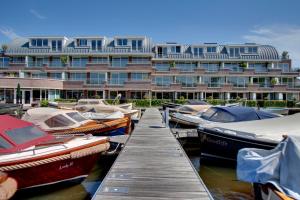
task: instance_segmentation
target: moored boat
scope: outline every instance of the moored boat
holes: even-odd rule
[[[259,200],[261,199],[266,200],[273,199],[275,200],[300,199],[300,190],[299,186],[300,178],[299,170],[300,160],[300,137],[298,136],[290,135],[285,137],[273,150],[268,150],[253,148],[245,148],[240,150],[238,154],[237,165],[237,177],[239,180],[249,182],[254,184],[255,198]]]
[[[204,112],[201,112],[194,115],[177,113],[172,113],[170,116],[172,121],[176,122],[176,123],[190,126],[195,127],[197,127],[206,124],[211,124],[217,122],[225,123],[234,122],[244,121],[257,120],[269,118],[277,117],[280,115],[265,112],[257,110],[253,108],[249,107],[236,106],[232,107],[222,106],[213,106],[209,108]]]
[[[4,115],[5,116],[0,116],[0,120],[3,122],[0,126],[0,138],[1,142],[0,155],[0,170],[6,173],[17,181],[18,185],[18,189],[22,189],[49,185],[67,181],[82,181],[88,174],[94,165],[101,152],[107,151],[109,147],[109,139],[106,137],[95,137],[90,135],[78,137],[71,136],[69,137],[59,137],[51,135],[31,123],[8,116]]]
[[[105,136],[129,134],[131,126],[131,121],[129,117],[125,117],[118,119],[102,122],[98,122],[93,120],[87,119],[81,115],[78,111],[72,110],[66,110],[51,108],[34,108],[29,110],[28,110],[22,118],[23,120],[31,122],[40,127],[49,133],[62,134],[89,134]]]
[[[207,156],[219,157],[222,158],[236,160],[238,151],[243,148],[249,148],[272,149],[282,140],[284,135],[300,135],[300,127],[299,123],[300,117],[300,113],[292,115],[276,118],[265,119],[263,120],[248,121],[232,123],[215,123],[203,125],[198,129],[198,133],[200,138],[201,154]]]

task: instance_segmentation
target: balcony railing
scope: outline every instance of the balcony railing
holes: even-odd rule
[[[112,78],[108,80],[108,84],[113,85],[124,85],[125,81],[129,80],[126,78]]]
[[[125,48],[105,47],[97,50],[93,50],[89,48],[78,48],[68,47],[64,48],[60,51],[53,51],[49,48],[29,48],[23,47],[15,48],[11,48],[6,51],[6,54],[10,55],[11,54],[92,54],[111,53],[152,53],[152,49],[149,45],[149,47],[145,47],[137,50],[133,50],[129,47],[130,48]]]

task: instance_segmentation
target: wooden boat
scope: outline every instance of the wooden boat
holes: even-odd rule
[[[79,100],[77,105],[73,108],[76,110],[82,112],[92,112],[105,114],[109,113],[113,113],[118,111],[121,112],[127,116],[129,116],[132,118],[139,118],[140,116],[140,110],[136,110],[130,109],[126,106],[128,105],[123,106],[117,105],[111,105],[103,103],[103,102],[103,101],[96,99],[95,100],[91,101],[93,100],[86,101],[88,100]],[[126,109],[124,108],[125,106],[126,108]],[[101,102],[102,102],[102,103],[98,103]]]
[[[1,200],[5,200],[9,199],[13,196],[17,189],[17,183],[14,178],[8,177],[8,175],[6,173],[0,172],[0,198]]]
[[[118,119],[108,121],[104,122],[99,122],[92,120],[87,119],[82,116],[78,111],[72,110],[66,110],[51,108],[34,108],[27,111],[22,118],[24,120],[33,123],[49,133],[54,134],[89,134],[105,136],[119,135],[128,134],[131,128],[131,121],[129,117],[125,117]]]
[[[84,117],[91,120],[102,121],[100,122],[110,121],[112,120],[124,118],[125,115],[121,112],[119,111],[115,111],[117,112],[109,113],[99,113],[89,112],[81,113],[83,117]]]
[[[214,123],[203,125],[197,129],[200,140],[201,155],[208,156],[217,157],[227,159],[236,160],[238,151],[243,148],[247,148],[272,149],[282,140],[284,135],[300,135],[300,127],[299,123],[300,119],[300,113],[296,114],[277,118],[263,119],[265,120],[248,121],[232,123]]]
[[[193,127],[197,127],[200,125],[206,124],[210,124],[216,122],[220,122],[225,123],[243,121],[258,120],[268,118],[278,117],[280,115],[265,112],[254,109],[254,108],[238,106],[231,107],[223,106],[213,106],[209,108],[204,112],[201,112],[194,115],[187,114],[175,113],[170,114],[171,120],[179,124],[187,125]]]
[[[89,173],[99,156],[101,152],[105,152],[109,147],[109,141],[107,137],[95,137],[90,135],[78,137],[56,137],[45,132],[41,129],[31,123],[8,116],[0,116],[0,121],[5,123],[0,123],[0,138],[1,142],[0,155],[0,170],[6,173],[17,181],[18,185],[18,189],[30,188],[49,185],[66,181],[82,181]]]

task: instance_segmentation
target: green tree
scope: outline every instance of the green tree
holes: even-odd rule
[[[271,85],[273,86],[277,84],[277,79],[273,78],[271,80]]]
[[[20,84],[18,82],[17,86],[16,97],[17,104],[21,104],[21,99],[22,97]]]
[[[61,62],[64,66],[67,65],[68,61],[68,57],[66,56],[61,56],[60,59]]]
[[[176,66],[176,65],[175,61],[171,61],[170,63],[170,67],[173,68],[177,67]]]
[[[238,65],[244,69],[247,68],[247,64],[244,62],[243,62]]]
[[[289,59],[289,55],[288,51],[283,51],[282,54],[282,59]]]

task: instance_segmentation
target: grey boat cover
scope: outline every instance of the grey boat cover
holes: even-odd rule
[[[248,182],[263,183],[261,184],[269,183],[273,184],[277,189],[289,196],[296,199],[300,199],[300,136],[291,136],[286,139],[277,145],[277,147],[272,150],[266,150],[251,148],[245,148],[240,150],[238,154],[237,163],[237,175],[238,179],[244,181]]]

